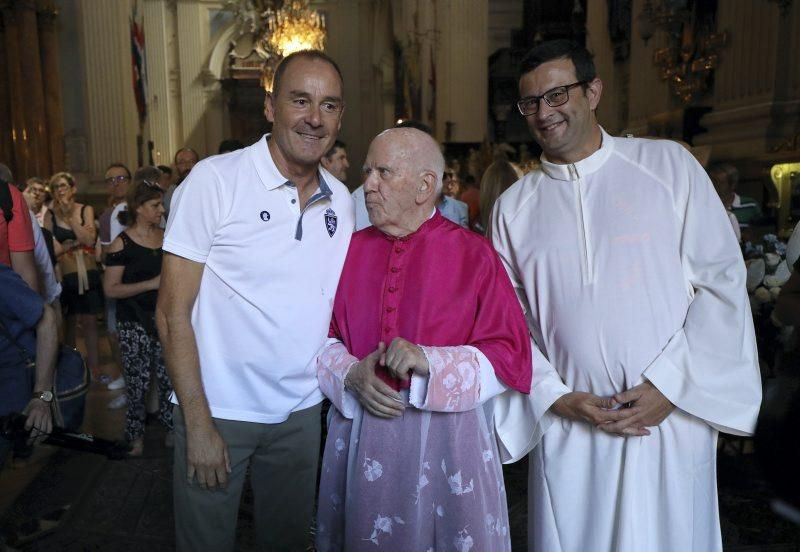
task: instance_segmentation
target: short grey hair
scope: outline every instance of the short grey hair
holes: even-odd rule
[[[413,140],[414,144],[413,150],[409,152],[413,157],[413,159],[406,159],[410,166],[415,167],[420,167],[422,171],[431,171],[435,176],[435,197],[438,197],[441,193],[443,185],[443,175],[445,168],[445,160],[438,142],[429,134],[416,128],[410,127],[393,127],[382,132],[379,136],[389,134],[398,136],[408,141]]]

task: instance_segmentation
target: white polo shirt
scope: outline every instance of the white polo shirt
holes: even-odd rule
[[[213,418],[276,424],[285,420],[291,412],[312,406],[323,400],[317,384],[315,356],[327,338],[333,301],[354,224],[353,204],[346,187],[320,166],[320,187],[301,213],[297,190],[279,171],[270,156],[266,136],[248,148],[201,160],[174,194],[163,250],[205,265],[198,294],[192,313],[192,324],[196,336],[203,384]]]

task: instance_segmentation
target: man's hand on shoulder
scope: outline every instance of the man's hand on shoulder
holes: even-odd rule
[[[380,379],[375,372],[375,368],[386,351],[385,343],[381,342],[377,349],[360,361],[353,364],[349,369],[345,379],[345,387],[355,395],[366,410],[377,417],[390,418],[402,416],[405,407],[399,394]]]
[[[190,485],[195,477],[200,488],[212,490],[218,487],[225,488],[227,484],[227,476],[231,471],[230,462],[227,445],[211,421],[211,426],[190,428],[188,423],[186,428],[187,464],[187,481]]]
[[[621,436],[642,435],[650,435],[646,427],[659,425],[676,407],[648,380],[643,383],[613,397],[614,403],[627,406],[621,411],[631,411],[633,415],[623,420],[598,426],[603,431]]]
[[[614,409],[617,404],[613,398],[607,397],[601,397],[587,392],[571,392],[563,395],[553,403],[550,409],[554,414],[567,419],[588,423],[600,427],[610,424],[623,422],[637,413],[631,409]],[[639,432],[640,435],[646,435],[650,433],[645,430]],[[638,433],[629,433],[633,435]]]

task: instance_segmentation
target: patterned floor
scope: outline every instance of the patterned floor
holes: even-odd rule
[[[158,552],[172,550],[171,452],[163,446],[164,430],[155,425],[148,427],[145,455],[141,458],[115,461],[98,456],[64,450],[56,451],[42,470],[0,519],[0,531],[15,549],[27,551],[139,551]],[[725,549],[731,551],[800,551],[800,529],[777,517],[769,508],[769,494],[758,476],[750,456],[731,456],[722,454],[719,461],[720,501]],[[522,462],[506,468],[506,487],[509,491],[509,501],[514,550],[525,551],[526,529],[526,464]],[[248,507],[250,497],[245,493],[240,518],[237,551],[255,550],[252,516]],[[38,526],[31,520],[46,517]],[[26,535],[33,535],[35,539],[25,541]]]

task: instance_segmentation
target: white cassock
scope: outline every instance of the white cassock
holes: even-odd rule
[[[753,325],[745,284],[745,265],[723,206],[702,168],[682,146],[670,141],[610,137],[604,131],[601,149],[576,164],[556,165],[542,158],[542,170],[529,173],[501,196],[493,212],[492,238],[524,305],[534,342],[535,379],[530,397],[508,392],[495,400],[495,421],[504,461],[515,461],[531,450],[529,480],[529,549],[536,552],[716,551],[722,549],[716,483],[716,447],[718,430],[747,436],[754,428],[762,395]],[[548,410],[557,398],[573,390],[609,397],[645,381],[650,380],[677,408],[648,436],[626,438],[607,434],[589,424],[561,419]]]

